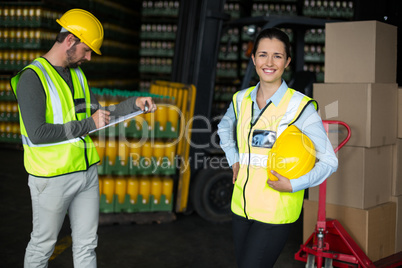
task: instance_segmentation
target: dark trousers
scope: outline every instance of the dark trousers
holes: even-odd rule
[[[233,214],[233,218],[232,223],[234,244],[235,248],[236,260],[239,268],[268,268],[273,267],[286,243],[293,224],[269,224],[247,219]]]

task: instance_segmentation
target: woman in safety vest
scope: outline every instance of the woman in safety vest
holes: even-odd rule
[[[288,87],[282,76],[285,69],[290,64],[290,44],[288,36],[280,30],[275,28],[261,30],[256,39],[252,54],[252,58],[255,68],[260,80],[256,86],[244,89],[234,94],[232,102],[225,115],[218,126],[218,132],[220,139],[220,144],[233,171],[233,178],[234,188],[232,198],[231,209],[233,213],[233,233],[236,259],[239,267],[273,267],[286,242],[293,223],[299,218],[303,201],[304,189],[319,185],[337,169],[338,162],[331,144],[328,139],[320,117],[317,112],[317,103],[312,99]],[[304,175],[293,178],[288,178],[270,169],[272,160],[268,156],[275,143],[282,134],[282,143],[277,142],[279,149],[288,150],[296,147],[280,145],[288,142],[285,133],[291,126],[310,139],[315,148],[315,156],[318,161],[312,164],[313,168]],[[302,153],[295,150],[296,155]]]

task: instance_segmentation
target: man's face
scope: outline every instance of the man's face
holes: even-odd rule
[[[91,55],[92,51],[86,44],[81,42],[77,39],[77,40],[71,48],[67,50],[67,67],[72,68],[76,68],[84,62],[92,60],[91,59]]]

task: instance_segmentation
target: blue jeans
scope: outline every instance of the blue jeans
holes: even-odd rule
[[[33,228],[30,241],[26,249],[24,264],[24,268],[37,267],[47,267],[48,261],[54,250],[58,235],[62,226],[67,212],[69,216],[71,225],[73,246],[72,247],[73,253],[74,267],[78,268],[83,267],[83,268],[96,267],[96,256],[95,249],[97,245],[97,232],[99,216],[99,184],[97,172],[97,166],[93,165],[86,171],[80,172],[49,178],[42,178],[29,175],[29,184],[32,202],[33,222]]]

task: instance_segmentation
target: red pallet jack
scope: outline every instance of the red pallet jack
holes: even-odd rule
[[[373,263],[342,226],[336,219],[326,219],[326,213],[325,209],[326,203],[326,179],[319,187],[318,217],[316,227],[314,232],[301,247],[299,251],[295,254],[295,259],[301,261],[306,262],[306,268],[322,267],[327,268],[338,267],[353,268],[387,268],[402,267],[402,252],[393,255]],[[334,149],[335,153],[349,141],[351,134],[350,127],[345,123],[341,121],[327,120],[323,120],[324,128],[328,134],[330,124],[342,125],[346,128],[348,133],[346,138]]]

